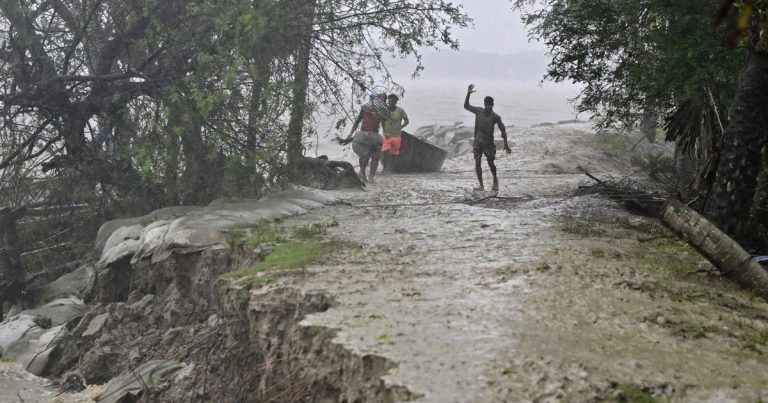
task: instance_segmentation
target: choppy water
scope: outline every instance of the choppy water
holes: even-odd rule
[[[576,118],[587,119],[587,115],[577,115],[570,100],[578,94],[578,88],[574,86],[549,83],[526,82],[487,80],[480,79],[475,81],[477,92],[472,96],[471,104],[481,106],[485,96],[489,95],[495,98],[495,111],[500,115],[507,126],[526,127],[545,122],[554,122]],[[405,94],[399,103],[407,112],[411,122],[408,128],[412,131],[419,127],[437,124],[452,124],[458,122],[468,125],[473,125],[473,115],[463,109],[463,103],[468,83],[451,80],[434,80],[415,81],[405,86]],[[317,146],[311,144],[306,154],[312,156],[325,154],[332,158],[354,160],[349,149],[345,149],[330,141],[334,134],[346,135],[349,130],[335,131],[330,129],[334,117],[324,117],[319,121],[318,130],[320,134]]]

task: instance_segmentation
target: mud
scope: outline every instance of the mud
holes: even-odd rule
[[[168,257],[162,261],[121,259],[114,268],[132,272],[129,289],[117,289],[104,277],[96,281],[96,305],[71,331],[47,372],[64,383],[98,384],[156,358],[183,361],[189,370],[166,390],[142,399],[173,401],[489,401],[755,401],[768,399],[768,304],[722,279],[712,266],[652,219],[630,215],[616,203],[594,195],[572,196],[579,185],[592,182],[581,173],[628,175],[643,183],[646,176],[631,164],[629,154],[597,140],[587,124],[566,123],[510,131],[513,154],[498,159],[501,190],[498,195],[472,192],[475,182],[472,157],[448,160],[442,173],[381,176],[364,191],[326,191],[321,193],[347,202],[282,220],[280,225],[295,226],[334,222],[321,234],[338,245],[335,253],[272,284],[251,289],[221,281],[221,275],[261,259],[256,251],[238,250],[234,245]],[[0,401],[26,393],[24,401],[48,401],[53,391],[44,382],[8,365],[0,377]],[[77,395],[61,394],[62,401],[88,401],[99,389],[93,386]],[[117,293],[123,302],[115,302],[107,296]]]
[[[581,173],[584,168],[595,174],[634,175],[639,182],[646,179],[629,162],[629,155],[602,149],[586,124],[570,124],[522,130],[511,134],[513,154],[498,159],[501,190],[497,198],[480,199],[489,195],[470,193],[475,181],[471,158],[449,160],[444,172],[436,174],[383,176],[364,193],[330,192],[350,202],[352,207],[332,207],[285,222],[289,226],[334,219],[340,224],[329,230],[329,236],[360,247],[340,252],[331,262],[308,269],[308,275],[291,280],[298,286],[335,295],[339,304],[324,312],[310,315],[302,324],[340,329],[334,341],[359,355],[372,354],[387,358],[397,365],[383,378],[389,384],[402,385],[425,401],[559,401],[655,399],[679,401],[752,401],[768,398],[766,340],[768,306],[720,278],[709,264],[650,219],[630,215],[613,202],[594,196],[571,197],[579,185],[592,182]]]

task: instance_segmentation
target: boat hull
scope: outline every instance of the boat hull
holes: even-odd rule
[[[437,146],[422,140],[406,132],[402,132],[401,141],[401,149],[400,154],[394,161],[392,168],[394,173],[436,172],[440,171],[443,163],[447,156],[447,151]]]

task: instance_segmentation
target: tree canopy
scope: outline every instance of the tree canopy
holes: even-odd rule
[[[200,202],[223,191],[199,179],[217,170],[211,166],[240,167],[250,179],[237,180],[257,193],[275,178],[285,150],[287,116],[296,97],[297,53],[305,37],[310,41],[306,95],[308,112],[300,116],[302,123],[310,117],[309,112],[323,108],[337,113],[347,111],[352,100],[375,85],[391,81],[385,60],[391,55],[420,59],[419,48],[442,45],[457,48],[451,29],[470,23],[461,8],[443,0],[414,1],[321,0],[133,1],[93,0],[13,1],[0,5],[0,80],[3,90],[0,97],[2,115],[0,165],[4,187],[29,180],[55,177],[65,171],[83,173],[85,179],[124,190],[137,187],[170,196],[163,202]],[[34,200],[40,195],[26,194],[15,202]]]
[[[768,123],[764,109],[768,94],[768,55],[766,43],[766,13],[768,2],[761,0],[737,0],[677,1],[651,0],[639,2],[604,0],[513,0],[513,7],[524,10],[524,19],[531,29],[531,36],[544,42],[549,48],[552,58],[546,77],[555,81],[571,81],[583,84],[584,88],[578,99],[579,110],[592,112],[598,119],[598,126],[633,126],[651,111],[663,116],[667,140],[676,141],[680,152],[692,154],[698,166],[698,177],[694,187],[701,201],[700,208],[726,232],[753,245],[768,245],[768,233],[760,234],[760,218],[765,216],[766,203],[754,205],[755,200],[766,200],[757,189],[764,189],[768,175],[763,174]]]
[[[585,87],[578,99],[578,109],[583,112],[593,112],[602,126],[636,124],[646,109],[652,108],[669,111],[691,100],[704,105],[710,102],[708,92],[716,94],[718,103],[726,103],[732,98],[742,52],[725,47],[726,27],[713,25],[713,18],[720,4],[718,0],[701,1],[685,0],[672,2],[660,0],[633,2],[605,0],[589,1],[548,0],[544,1],[515,0],[513,6],[524,11],[524,21],[530,26],[530,36],[541,41],[548,47],[552,58],[546,74],[546,79],[581,83]]]
[[[442,0],[8,0],[0,5],[0,206],[58,205],[72,207],[82,215],[70,215],[34,227],[32,238],[67,244],[75,238],[88,242],[100,223],[118,215],[135,214],[161,206],[202,204],[218,197],[253,197],[269,191],[287,176],[287,155],[301,155],[303,141],[313,129],[308,123],[317,111],[333,112],[343,120],[359,96],[377,86],[397,87],[386,68],[391,56],[419,59],[422,47],[458,47],[452,29],[471,23],[460,7]],[[79,254],[59,251],[40,260],[50,266]]]

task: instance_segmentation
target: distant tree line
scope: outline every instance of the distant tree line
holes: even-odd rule
[[[697,172],[691,187],[699,199],[698,207],[723,230],[756,251],[768,251],[768,110],[768,0],[656,0],[634,1],[594,0],[511,0],[514,8],[522,10],[531,35],[548,46],[552,58],[545,77],[558,82],[569,81],[583,84],[584,88],[578,99],[578,110],[592,113],[601,127],[628,127],[640,125],[663,126],[667,140],[676,142],[678,152],[693,157]]]

